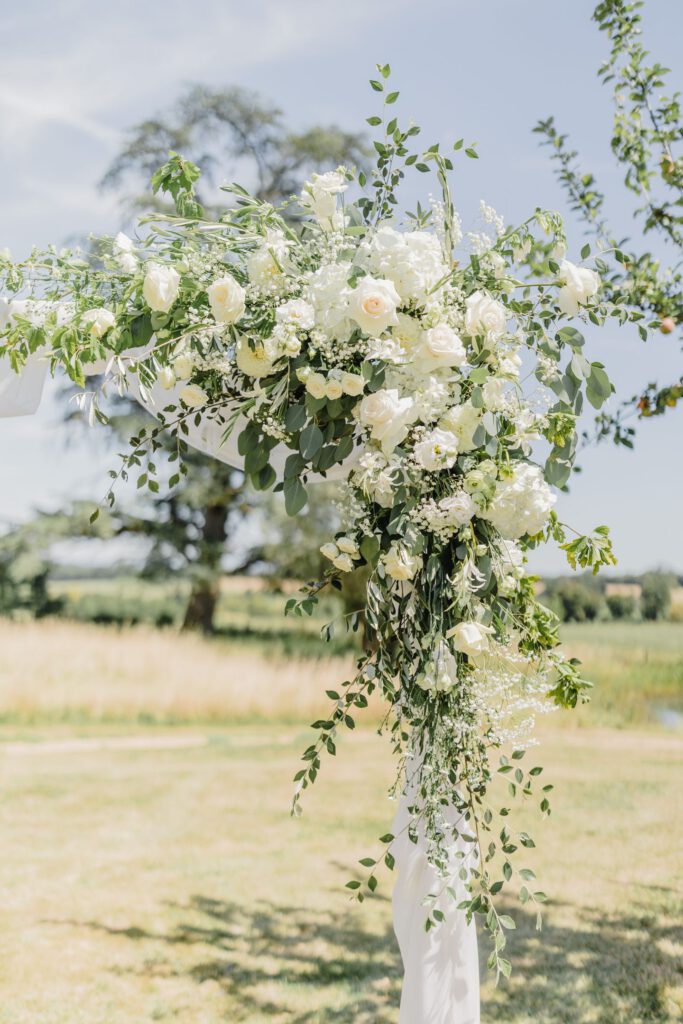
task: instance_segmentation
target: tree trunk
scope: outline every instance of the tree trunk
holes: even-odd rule
[[[199,542],[199,556],[196,563],[198,573],[193,583],[181,630],[197,630],[207,634],[214,633],[214,618],[220,592],[221,562],[225,542],[229,507],[228,502],[218,502],[206,507],[201,538]]]

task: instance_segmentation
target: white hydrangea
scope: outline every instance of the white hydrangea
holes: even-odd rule
[[[421,231],[400,232],[389,226],[383,226],[376,231],[365,247],[365,253],[370,271],[375,275],[392,281],[402,300],[426,303],[428,293],[448,272],[439,240],[433,233]]]
[[[503,478],[497,482],[494,496],[488,508],[480,514],[490,522],[504,538],[517,539],[527,534],[534,535],[542,530],[557,499],[545,481],[539,467],[525,462],[518,462],[513,468],[511,476]]]
[[[315,312],[313,306],[302,298],[290,300],[277,307],[275,311],[276,321],[279,323],[290,325],[302,330],[309,330],[314,326],[315,320]]]
[[[352,291],[348,284],[348,279],[351,272],[351,264],[347,262],[323,265],[309,277],[305,295],[314,311],[316,325],[329,337],[336,340],[346,340],[353,328],[349,313],[349,299]]]

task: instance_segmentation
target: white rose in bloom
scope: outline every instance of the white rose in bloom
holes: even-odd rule
[[[169,390],[175,386],[177,378],[172,368],[167,366],[160,369],[158,374],[157,379],[162,388]]]
[[[430,432],[415,445],[414,454],[419,465],[427,471],[436,471],[450,468],[454,465],[458,451],[458,445],[456,436],[437,428]]]
[[[115,256],[120,267],[126,272],[130,274],[135,273],[138,267],[138,260],[135,254],[133,240],[123,232],[118,232],[114,239],[113,247]]]
[[[569,316],[575,316],[579,311],[579,307],[587,304],[591,297],[597,293],[601,285],[600,277],[595,271],[577,266],[564,259],[560,265],[560,279],[565,282],[558,295],[558,305],[562,312]]]
[[[327,381],[324,375],[317,372],[312,372],[306,377],[305,385],[307,392],[315,399],[321,399],[327,397]]]
[[[397,389],[383,389],[366,396],[359,405],[358,414],[361,423],[370,428],[372,437],[380,443],[385,454],[390,454],[393,449],[404,440],[408,433],[408,425],[414,420],[414,404],[412,399],[407,397],[403,398]]]
[[[486,627],[476,622],[461,622],[448,632],[448,637],[452,639],[456,650],[474,660],[486,653],[489,647],[489,635],[492,631],[490,627]]]
[[[253,349],[245,336],[241,336],[238,340],[235,351],[235,359],[237,366],[244,374],[257,378],[268,376],[273,370],[273,362],[263,342],[259,340],[255,342]]]
[[[315,313],[312,305],[308,302],[302,299],[293,299],[286,302],[277,308],[275,312],[277,322],[290,325],[303,330],[309,330],[314,326],[315,318]]]
[[[363,393],[365,384],[364,378],[360,375],[354,373],[346,372],[341,375],[341,386],[344,394],[353,397],[358,397]]]
[[[92,337],[99,340],[105,335],[110,328],[114,327],[116,321],[114,315],[105,308],[99,307],[88,310],[81,315],[81,322],[89,326],[89,332]]]
[[[191,377],[193,370],[193,358],[188,354],[182,354],[177,356],[173,362],[173,370],[176,376],[180,380],[187,380]]]
[[[155,263],[147,265],[143,286],[143,295],[147,303],[152,310],[160,312],[168,312],[176,300],[179,292],[180,276],[173,267]]]
[[[348,184],[344,174],[339,171],[331,171],[321,174],[313,174],[311,180],[305,183],[301,198],[301,203],[304,208],[311,211],[319,222],[334,222],[337,211],[337,204],[336,197],[347,190]]]
[[[325,396],[330,400],[335,400],[341,398],[343,391],[342,384],[340,380],[331,376],[326,382]]]
[[[321,546],[319,550],[323,556],[331,561],[332,561],[339,556],[340,552],[336,544],[332,542],[327,542]]]
[[[354,566],[353,560],[349,554],[342,553],[333,559],[333,565],[341,571],[345,572],[349,572],[353,570]]]
[[[438,503],[438,508],[443,514],[443,520],[447,526],[459,528],[471,521],[476,511],[476,506],[471,496],[463,490],[454,494],[441,499]]]
[[[179,392],[179,397],[189,408],[198,409],[204,406],[208,400],[208,396],[205,390],[199,386],[194,384],[188,384]]]
[[[493,337],[499,336],[505,332],[507,320],[507,313],[505,307],[499,302],[482,291],[476,291],[466,299],[465,325],[467,334],[471,336],[482,335]]]
[[[376,338],[390,326],[398,323],[396,309],[401,300],[392,282],[387,280],[381,280],[370,277],[364,277],[350,294],[349,305],[349,311],[351,316],[367,334]]]
[[[481,513],[482,518],[489,520],[504,538],[517,539],[527,534],[534,535],[542,530],[557,499],[545,481],[539,467],[525,462],[517,462],[514,467],[511,476],[498,481],[493,499],[488,509]]]
[[[383,561],[387,574],[393,579],[399,581],[407,581],[413,579],[422,564],[420,556],[411,555],[405,547],[401,545],[393,544],[383,557]]]
[[[474,435],[480,423],[483,413],[483,409],[477,409],[470,402],[466,402],[461,405],[450,408],[444,415],[439,423],[439,427],[454,434],[458,441],[459,452],[464,453],[471,451],[475,448]]]
[[[467,359],[465,349],[460,338],[454,330],[447,324],[441,324],[423,332],[422,341],[417,353],[415,361],[421,366],[430,370],[442,367],[461,367]]]
[[[245,290],[231,275],[227,275],[211,283],[207,291],[210,307],[215,320],[220,323],[230,324],[236,322],[245,314]]]
[[[349,554],[353,557],[358,557],[359,553],[356,542],[351,538],[347,536],[337,537],[336,544],[340,551]]]

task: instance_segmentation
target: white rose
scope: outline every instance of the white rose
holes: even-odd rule
[[[351,293],[349,299],[349,311],[351,316],[367,334],[376,337],[383,333],[388,327],[398,323],[396,309],[401,300],[392,282],[387,280],[380,280],[365,276]]]
[[[276,320],[280,323],[288,324],[303,330],[308,330],[314,326],[315,318],[315,312],[312,305],[303,299],[292,299],[279,306],[276,310]]]
[[[591,297],[597,293],[601,285],[600,277],[596,272],[589,269],[577,266],[564,259],[560,265],[560,280],[565,282],[558,295],[558,305],[561,311],[569,316],[575,316],[579,311],[579,307],[587,304]]]
[[[352,571],[354,567],[353,561],[350,555],[345,553],[341,553],[337,557],[333,559],[333,565],[341,571],[346,572]]]
[[[256,341],[253,349],[250,345],[248,339],[242,335],[237,342],[235,350],[235,359],[237,366],[244,374],[257,378],[268,376],[273,370],[273,362],[264,344],[261,340]]]
[[[135,273],[138,267],[138,260],[134,251],[134,244],[131,238],[122,232],[118,232],[114,240],[113,247],[116,258],[119,265],[125,272],[130,274]]]
[[[196,384],[188,384],[179,393],[179,397],[184,404],[193,409],[198,409],[204,406],[208,400],[208,396],[205,390]]]
[[[447,324],[440,324],[425,331],[422,336],[421,342],[414,359],[425,369],[430,370],[442,367],[461,367],[467,359],[465,349],[460,338],[454,330]]]
[[[344,174],[340,171],[331,171],[323,174],[313,174],[311,180],[306,182],[301,197],[302,206],[306,209],[311,211],[317,220],[324,224],[331,222],[334,226],[336,218],[337,208],[336,197],[349,187]]]
[[[323,556],[331,561],[338,557],[340,552],[336,544],[331,542],[327,542],[321,546],[319,550]]]
[[[441,499],[438,503],[438,507],[441,512],[444,523],[448,526],[459,528],[471,521],[476,511],[476,506],[471,496],[463,490],[454,494]]]
[[[458,444],[456,436],[437,428],[428,433],[415,445],[414,454],[419,465],[427,471],[436,471],[450,468],[454,465],[458,451]]]
[[[402,398],[397,389],[382,389],[363,398],[358,408],[358,415],[361,423],[370,428],[372,437],[381,443],[382,448],[387,455],[407,437],[409,424],[413,422],[415,413],[413,400],[408,397]]]
[[[332,377],[327,380],[325,392],[326,399],[335,400],[341,398],[343,391],[341,380]]]
[[[227,275],[211,283],[207,290],[210,307],[215,320],[220,323],[230,324],[236,322],[245,314],[245,290],[231,275]]]
[[[501,378],[491,377],[483,385],[482,392],[484,404],[487,409],[493,412],[501,411],[505,406],[505,381]]]
[[[351,537],[343,536],[336,539],[336,544],[340,551],[349,554],[353,557],[358,557],[359,554],[356,542]]]
[[[501,479],[496,486],[495,494],[489,508],[482,512],[481,516],[491,522],[503,537],[514,540],[526,534],[535,535],[542,530],[555,503],[556,499],[545,480],[539,467],[525,462],[519,462],[514,465],[511,476]]]
[[[342,374],[341,383],[343,393],[352,397],[358,397],[363,393],[365,384],[364,378],[358,374],[348,372]]]
[[[152,310],[160,312],[168,312],[178,297],[180,281],[180,275],[173,267],[155,263],[151,263],[147,267],[143,284],[143,295],[147,303]]]
[[[193,362],[192,357],[188,354],[184,353],[176,357],[173,363],[173,370],[176,377],[180,380],[187,380],[192,376],[193,368]]]
[[[322,266],[310,276],[307,289],[307,299],[314,308],[317,327],[334,340],[346,340],[352,331],[348,307],[351,290],[348,285],[348,277],[351,271],[351,264],[347,262]]]
[[[506,331],[507,313],[505,308],[502,304],[482,291],[477,291],[467,298],[466,303],[465,326],[468,335],[473,336],[481,334],[492,337],[500,335]]]
[[[327,391],[327,380],[321,373],[313,372],[307,376],[305,383],[306,389],[313,398],[319,400],[326,397]]]
[[[421,566],[421,560],[419,556],[411,555],[405,547],[401,545],[393,544],[383,557],[383,561],[387,574],[395,580],[402,581],[412,580]]]
[[[489,635],[492,631],[490,627],[486,627],[476,622],[461,622],[448,632],[448,637],[452,639],[456,650],[474,660],[485,654],[489,647]]]
[[[177,380],[176,375],[171,367],[167,366],[161,368],[158,373],[157,379],[161,387],[168,391],[175,386]]]
[[[480,423],[484,410],[475,408],[469,401],[464,404],[450,408],[439,422],[439,427],[454,434],[458,441],[459,452],[463,453],[471,451],[475,448],[474,435]]]
[[[93,338],[99,340],[106,334],[108,330],[115,326],[115,317],[107,308],[97,307],[84,312],[81,317],[81,322],[89,326],[89,332]]]

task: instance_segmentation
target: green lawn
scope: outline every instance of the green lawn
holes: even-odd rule
[[[290,781],[305,734],[302,729],[266,726],[255,729],[135,731],[138,742],[207,737],[206,745],[184,749],[84,749],[55,746],[56,730],[22,730],[30,747],[5,731],[2,754],[0,962],[1,1024],[132,1024],[157,1020],[194,1024],[388,1024],[396,1020],[401,966],[390,926],[389,879],[376,900],[361,907],[349,904],[341,887],[392,819],[385,793],[392,767],[385,742],[366,730],[347,738],[299,821],[288,817]],[[497,990],[485,982],[483,1021],[517,1024],[641,1024],[679,1020],[683,1011],[680,965],[680,913],[674,895],[681,885],[678,843],[672,826],[679,796],[682,747],[675,735],[651,731],[547,731],[542,755],[557,789],[552,819],[534,829],[539,845],[534,866],[551,898],[542,935],[522,913],[512,947],[514,978]]]

